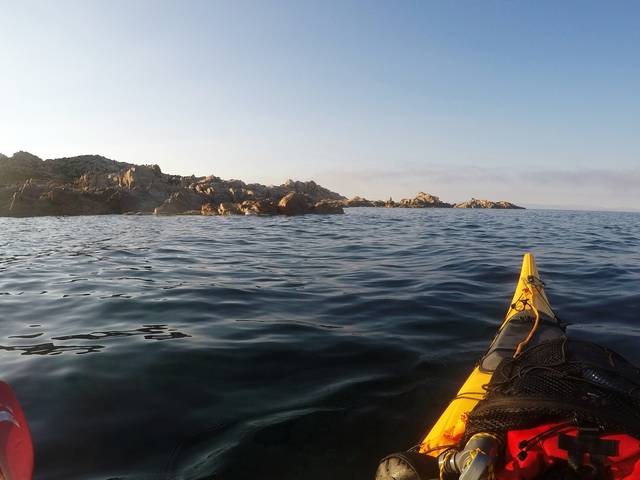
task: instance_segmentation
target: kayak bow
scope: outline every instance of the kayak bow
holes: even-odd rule
[[[464,433],[468,414],[485,395],[484,385],[488,384],[498,363],[507,356],[517,356],[523,348],[530,343],[541,324],[552,324],[560,327],[558,319],[550,306],[544,290],[544,286],[539,277],[534,258],[530,252],[524,255],[520,276],[516,289],[505,317],[488,351],[471,373],[451,402],[419,445],[419,452],[436,457],[444,450],[458,444]],[[543,333],[536,337],[544,337]]]

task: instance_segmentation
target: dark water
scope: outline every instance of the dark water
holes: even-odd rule
[[[640,364],[640,214],[568,212],[349,209],[345,216],[310,216],[297,218],[119,217],[0,219],[0,343],[1,377],[13,385],[25,407],[36,442],[37,479],[368,479],[383,454],[414,445],[450,398],[492,336],[507,307],[518,276],[522,252],[533,250],[551,302],[575,335],[596,338]]]

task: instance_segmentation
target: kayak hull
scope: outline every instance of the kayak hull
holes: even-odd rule
[[[0,480],[32,480],[34,464],[34,456],[31,435],[25,416],[15,394],[9,385],[0,381]]]
[[[557,337],[565,333],[549,303],[539,276],[534,257],[531,253],[525,253],[523,260],[520,276],[511,302],[504,319],[493,341],[485,355],[467,378],[458,392],[420,444],[419,452],[436,457],[445,450],[456,445],[464,435],[467,417],[476,405],[485,395],[484,387],[491,380],[493,372],[503,357],[516,355],[531,342]]]

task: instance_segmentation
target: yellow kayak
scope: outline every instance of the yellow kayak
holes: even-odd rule
[[[456,395],[420,444],[419,452],[436,457],[445,450],[457,444],[463,436],[468,415],[478,402],[484,398],[485,392],[484,386],[489,383],[495,369],[501,360],[507,356],[516,356],[526,347],[545,340],[545,328],[540,328],[541,325],[559,326],[559,321],[549,304],[542,282],[539,277],[534,258],[530,252],[524,255],[520,276],[514,295],[505,317],[488,351],[471,373]],[[553,334],[559,329],[553,328]]]

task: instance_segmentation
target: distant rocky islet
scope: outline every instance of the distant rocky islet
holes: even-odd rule
[[[436,196],[423,192],[419,192],[413,199],[403,199],[397,202],[390,199],[386,201],[379,200],[373,201],[363,198],[357,196],[342,202],[345,207],[376,207],[399,208],[471,208],[494,209],[525,209],[510,202],[502,201],[481,200],[473,198],[465,202],[455,204],[443,202]]]
[[[277,186],[267,186],[255,183],[249,184],[239,180],[224,180],[215,176],[199,177],[164,174],[158,165],[137,165],[116,161],[97,155],[91,155],[45,160],[26,152],[18,152],[10,157],[0,154],[0,216],[97,215],[107,214],[206,215],[271,215],[342,214],[345,207],[430,208],[478,208],[521,209],[512,203],[473,199],[459,204],[445,203],[435,196],[421,192],[415,198],[396,201],[373,201],[358,197],[348,199],[311,181],[289,181]]]

